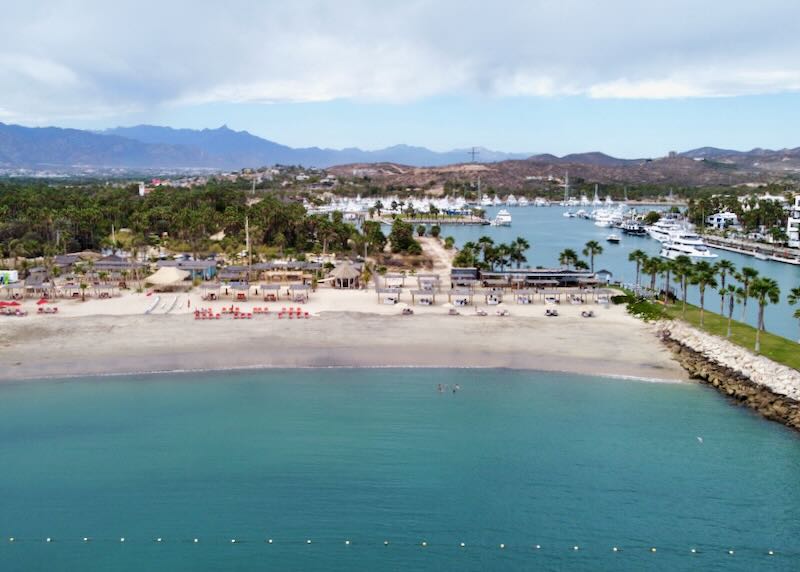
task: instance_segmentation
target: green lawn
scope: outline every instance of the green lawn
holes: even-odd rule
[[[767,332],[761,332],[761,354],[775,361],[796,369],[800,370],[800,345],[795,341]],[[729,340],[752,351],[754,351],[756,328],[734,320],[732,324],[732,335]],[[727,333],[727,318],[715,313],[706,310],[704,320],[704,330],[710,333],[725,338]],[[698,307],[687,304],[685,320],[692,325],[700,329],[700,311]],[[667,307],[666,312],[669,317],[680,319],[682,306],[680,301]],[[748,313],[757,312],[757,305],[748,305]]]

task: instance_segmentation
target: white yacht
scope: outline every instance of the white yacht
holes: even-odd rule
[[[550,206],[550,202],[546,199],[541,197],[537,197],[534,201],[534,206],[539,207],[543,207]]]
[[[493,206],[493,202],[491,198],[488,196],[484,195],[480,201],[480,205],[483,207],[489,207]]]
[[[491,223],[492,226],[511,226],[512,219],[510,213],[505,209],[501,209],[497,214]]]
[[[670,234],[668,239],[662,242],[661,256],[673,260],[682,255],[687,256],[694,261],[698,260],[717,259],[718,255],[710,251],[700,236],[691,232],[681,231],[677,231]]]
[[[512,194],[510,194],[506,197],[505,204],[508,206],[517,206],[518,202],[517,198]]]
[[[529,200],[525,197],[523,196],[518,199],[518,206],[522,207],[526,207],[530,205],[530,204]]]
[[[502,203],[501,199],[497,196],[495,196],[492,202],[493,206],[500,206]]]
[[[664,242],[669,239],[671,234],[676,232],[682,230],[682,225],[673,219],[662,219],[651,225],[644,227],[650,237],[660,242]]]

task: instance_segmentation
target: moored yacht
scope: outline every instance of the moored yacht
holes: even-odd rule
[[[510,194],[506,197],[505,204],[508,206],[517,206],[518,202],[517,198],[512,194]]]
[[[637,222],[633,221],[627,221],[622,224],[620,228],[624,234],[636,236],[643,236],[647,234],[645,227]]]
[[[663,242],[669,239],[671,234],[682,230],[682,225],[673,219],[662,219],[651,225],[644,228],[650,237],[661,242]]]
[[[512,219],[510,213],[505,209],[501,209],[497,214],[491,223],[492,226],[511,226]]]
[[[710,251],[700,236],[690,232],[679,231],[671,233],[668,239],[662,242],[661,256],[673,260],[682,255],[687,256],[693,260],[713,259],[718,257],[718,255]]]
[[[518,206],[522,207],[526,207],[530,205],[530,204],[529,200],[525,197],[523,196],[518,199]]]

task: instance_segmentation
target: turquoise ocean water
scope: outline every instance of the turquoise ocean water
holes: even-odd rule
[[[0,389],[0,571],[432,570],[799,570],[800,561],[800,440],[797,434],[731,404],[708,387],[504,370],[310,369],[79,379],[3,385]],[[458,393],[436,391],[438,383],[462,386]]]
[[[530,241],[533,247],[527,254],[529,266],[557,267],[559,253],[566,248],[572,248],[580,254],[587,240],[597,240],[603,245],[604,253],[595,258],[595,268],[612,270],[615,280],[631,283],[635,282],[635,264],[628,261],[628,253],[640,248],[652,256],[658,255],[661,244],[648,237],[632,237],[624,235],[620,244],[607,243],[605,239],[613,229],[596,227],[593,221],[562,216],[567,209],[574,212],[577,208],[551,207],[544,208],[526,207],[506,207],[512,215],[512,227],[466,227],[446,226],[442,228],[442,236],[453,235],[458,246],[469,240],[476,240],[483,235],[489,235],[497,242],[509,242],[521,235]],[[800,335],[800,322],[792,317],[794,309],[785,303],[785,297],[791,288],[800,286],[800,267],[777,262],[763,261],[747,256],[720,250],[712,250],[720,256],[715,260],[728,259],[738,267],[750,266],[777,281],[782,289],[781,304],[768,306],[765,314],[767,330],[785,337],[796,340]],[[706,291],[706,307],[720,313],[720,297],[712,288]],[[747,322],[756,324],[757,312],[757,303],[750,299],[747,310]],[[689,302],[699,304],[699,296],[696,287],[690,287]],[[499,208],[494,207],[486,209],[489,217],[493,217]],[[734,319],[741,320],[741,306],[734,311]],[[654,207],[638,206],[639,212],[647,212]],[[679,285],[672,285],[679,293]],[[649,277],[644,277],[644,281],[649,284]]]

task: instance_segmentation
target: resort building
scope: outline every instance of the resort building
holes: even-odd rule
[[[739,223],[737,215],[735,213],[727,212],[719,212],[706,217],[706,224],[710,227],[718,230],[722,230],[731,227],[739,227]]]
[[[787,222],[787,226],[786,233],[788,237],[788,247],[800,248],[800,195],[796,195],[794,198],[794,202],[789,211],[789,216]]]
[[[209,280],[213,279],[217,274],[217,262],[214,260],[162,260],[157,263],[158,268],[167,267],[174,267],[188,272],[192,280],[196,279]]]
[[[568,268],[533,268],[513,269],[498,271],[487,271],[474,268],[453,268],[451,272],[451,288],[483,286],[504,288],[551,287],[563,286],[570,287],[593,285],[601,283],[605,284],[607,279],[610,279],[610,272],[600,280],[596,274],[589,271],[575,270]]]

